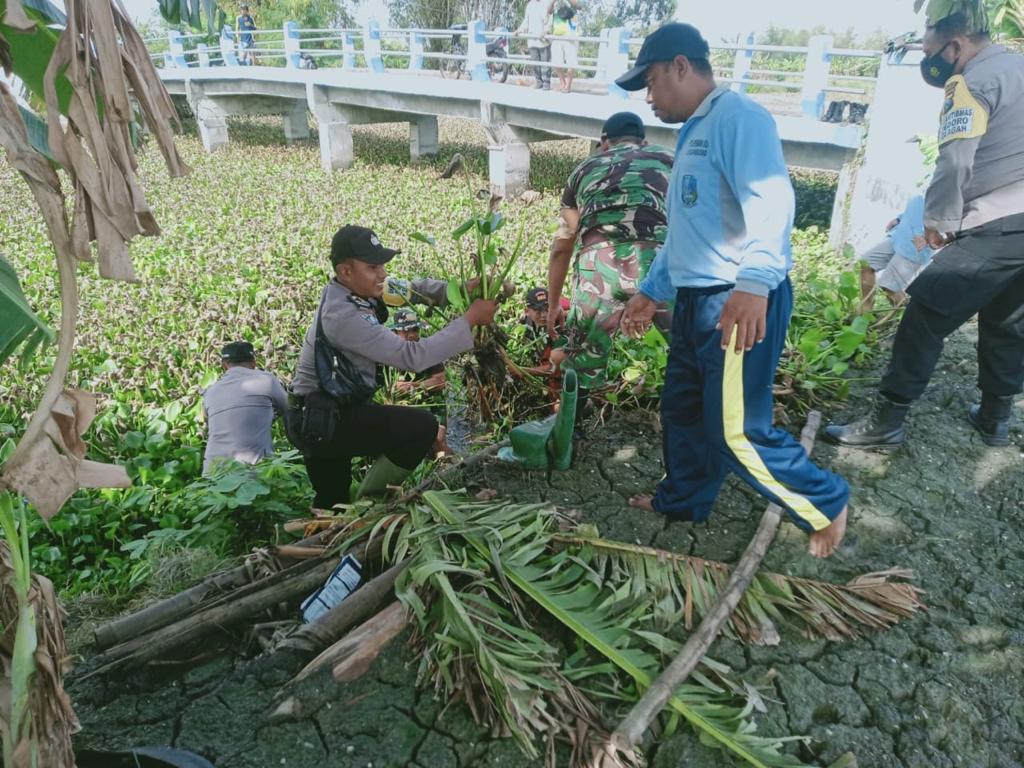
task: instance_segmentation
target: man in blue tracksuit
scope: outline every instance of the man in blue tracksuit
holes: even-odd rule
[[[792,435],[772,425],[772,387],[792,308],[792,290],[787,274],[792,262],[789,242],[795,201],[774,120],[767,111],[743,95],[716,86],[708,58],[709,46],[693,26],[673,22],[647,36],[634,67],[615,82],[627,90],[648,89],[647,100],[658,118],[669,123],[682,122],[668,198],[669,233],[637,295],[628,304],[621,321],[624,332],[638,337],[651,324],[658,303],[675,298],[671,347],[661,402],[665,476],[653,497],[635,497],[630,504],[683,520],[706,520],[728,469],[735,472],[767,498],[781,505],[810,537],[810,554],[825,558],[837,548],[845,530],[849,489],[844,479],[813,464]]]

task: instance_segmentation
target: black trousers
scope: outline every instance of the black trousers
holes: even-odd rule
[[[351,483],[351,462],[354,457],[383,455],[396,465],[409,470],[414,470],[426,456],[437,436],[438,421],[430,412],[424,409],[368,403],[342,409],[333,442],[312,451],[305,450],[296,427],[301,420],[301,412],[289,411],[288,435],[290,440],[302,451],[308,476],[315,492],[314,507],[329,510],[334,504],[348,503]]]
[[[977,313],[979,320],[979,387],[985,393],[997,396],[1017,395],[1024,389],[1024,214],[1016,214],[964,232],[952,243],[939,251],[930,265],[920,273],[908,289],[911,299],[897,331],[890,363],[880,387],[882,394],[898,401],[909,402],[919,398],[928,384],[947,337]]]

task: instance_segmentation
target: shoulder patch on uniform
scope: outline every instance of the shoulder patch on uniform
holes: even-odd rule
[[[988,114],[986,110],[970,92],[962,75],[957,75],[948,80],[945,87],[945,97],[942,110],[938,135],[940,145],[952,140],[975,138],[983,135],[987,132]]]

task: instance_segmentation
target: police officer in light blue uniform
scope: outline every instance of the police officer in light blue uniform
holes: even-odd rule
[[[811,534],[810,554],[825,558],[837,548],[845,530],[849,489],[844,479],[813,464],[792,435],[772,425],[772,387],[792,308],[792,290],[787,274],[792,263],[790,241],[795,199],[772,115],[744,95],[716,86],[708,58],[709,46],[693,26],[675,23],[663,26],[646,38],[634,67],[615,82],[627,90],[648,89],[647,99],[657,117],[668,123],[682,122],[669,190],[667,239],[623,316],[623,331],[640,336],[651,322],[658,303],[675,298],[671,345],[661,403],[665,476],[653,497],[635,497],[630,504],[684,520],[706,520],[728,469],[735,472],[766,497],[783,507],[800,527]]]

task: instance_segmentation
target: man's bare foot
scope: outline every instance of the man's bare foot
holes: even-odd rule
[[[446,441],[446,427],[443,425],[439,425],[437,434],[431,450],[434,457],[441,455],[451,455],[452,452]]]
[[[639,495],[630,498],[628,502],[629,506],[630,506],[651,512],[655,512],[653,505],[653,496],[649,495]]]
[[[845,506],[841,513],[833,520],[829,526],[810,535],[809,554],[819,558],[828,558],[840,544],[845,534],[847,522],[847,509]]]

